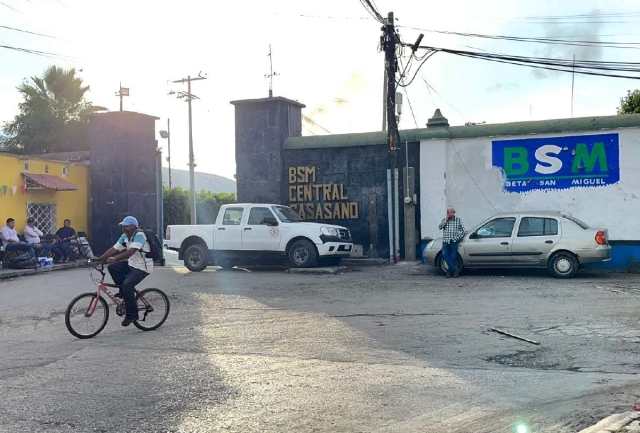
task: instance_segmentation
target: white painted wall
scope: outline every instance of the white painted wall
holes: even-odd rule
[[[611,240],[640,240],[640,127],[600,131],[591,131],[580,134],[570,133],[542,135],[491,137],[463,140],[438,140],[421,142],[421,219],[422,237],[436,238],[442,236],[437,227],[445,213],[446,206],[455,206],[465,225],[469,229],[497,212],[544,210],[557,210],[570,213],[594,227],[608,227]],[[492,141],[522,138],[591,135],[599,133],[618,133],[620,150],[620,180],[617,184],[601,187],[548,191],[533,191],[525,193],[512,193],[503,191],[500,169],[492,167]]]
[[[432,238],[438,234],[437,227],[440,221],[445,213],[447,205],[446,196],[446,164],[448,140],[433,140],[420,143],[420,177],[421,187],[420,200],[421,222],[421,232],[423,238],[428,237]]]

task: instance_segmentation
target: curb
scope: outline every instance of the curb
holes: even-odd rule
[[[335,267],[327,267],[305,268],[292,268],[287,271],[291,274],[316,275],[321,275],[325,274],[335,275],[344,273],[348,269],[344,266],[337,266]]]
[[[624,429],[635,421],[640,419],[640,412],[636,411],[626,412],[612,415],[602,420],[595,425],[580,431],[579,433],[620,433],[640,431],[640,425],[632,427],[634,429]]]
[[[79,262],[71,263],[56,264],[53,266],[47,267],[43,267],[36,269],[4,269],[0,270],[0,281],[6,279],[14,278],[24,276],[41,274],[46,272],[50,272],[81,267],[86,264]]]
[[[392,263],[387,259],[353,259],[343,258],[340,264],[344,266],[359,267],[374,267],[391,265]]]

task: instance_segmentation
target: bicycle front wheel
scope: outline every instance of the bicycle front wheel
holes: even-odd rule
[[[67,308],[65,315],[65,324],[70,333],[76,337],[82,339],[92,338],[100,333],[106,325],[109,317],[109,311],[107,303],[104,298],[100,297],[96,305],[96,293],[89,292],[80,295],[73,299]],[[93,312],[89,312],[93,305],[94,307]]]
[[[170,308],[169,300],[165,293],[158,289],[153,288],[149,288],[138,293],[136,299],[138,309],[139,319],[133,323],[138,328],[144,331],[154,330],[161,326],[166,320],[168,316]]]

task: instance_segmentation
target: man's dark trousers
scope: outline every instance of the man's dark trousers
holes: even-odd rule
[[[141,270],[129,266],[127,259],[116,262],[108,265],[108,270],[115,284],[121,286],[121,290],[126,306],[126,317],[133,318],[138,318],[138,306],[135,298],[136,296],[134,289],[143,279],[149,275],[149,274]]]

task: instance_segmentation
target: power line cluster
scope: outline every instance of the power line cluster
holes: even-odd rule
[[[518,21],[526,23],[537,24],[556,24],[560,25],[571,24],[588,24],[592,23],[605,24],[618,24],[636,22],[638,21],[626,21],[625,19],[629,18],[640,17],[640,11],[633,12],[601,13],[578,14],[568,15],[552,15],[532,16],[518,17]],[[605,20],[623,20],[621,21],[603,21]]]
[[[0,25],[0,28],[12,31],[20,32],[43,37],[65,41],[65,39],[60,38],[53,36],[43,34],[27,30],[21,29],[16,28],[3,25]]]
[[[374,0],[360,0],[361,3],[367,11],[374,19],[380,23],[384,23],[385,21],[384,19],[377,9]]]
[[[405,27],[403,28],[433,33],[458,36],[484,39],[514,41],[516,42],[537,43],[556,45],[576,46],[585,47],[614,48],[621,49],[640,49],[640,42],[608,42],[588,40],[569,40],[556,38],[540,37],[524,37],[497,35],[490,35],[471,33],[426,29],[411,27]]]
[[[49,58],[71,62],[76,62],[75,58],[68,56],[60,54],[42,51],[37,50],[33,50],[19,47],[4,45],[0,45],[0,48],[8,49],[11,50]]]
[[[440,52],[459,56],[479,59],[496,62],[549,70],[567,72],[574,72],[578,74],[597,76],[634,79],[640,79],[640,63],[628,62],[614,62],[554,59],[550,58],[518,56],[493,53],[458,50],[428,46],[420,46],[419,48],[427,50],[430,54]]]

